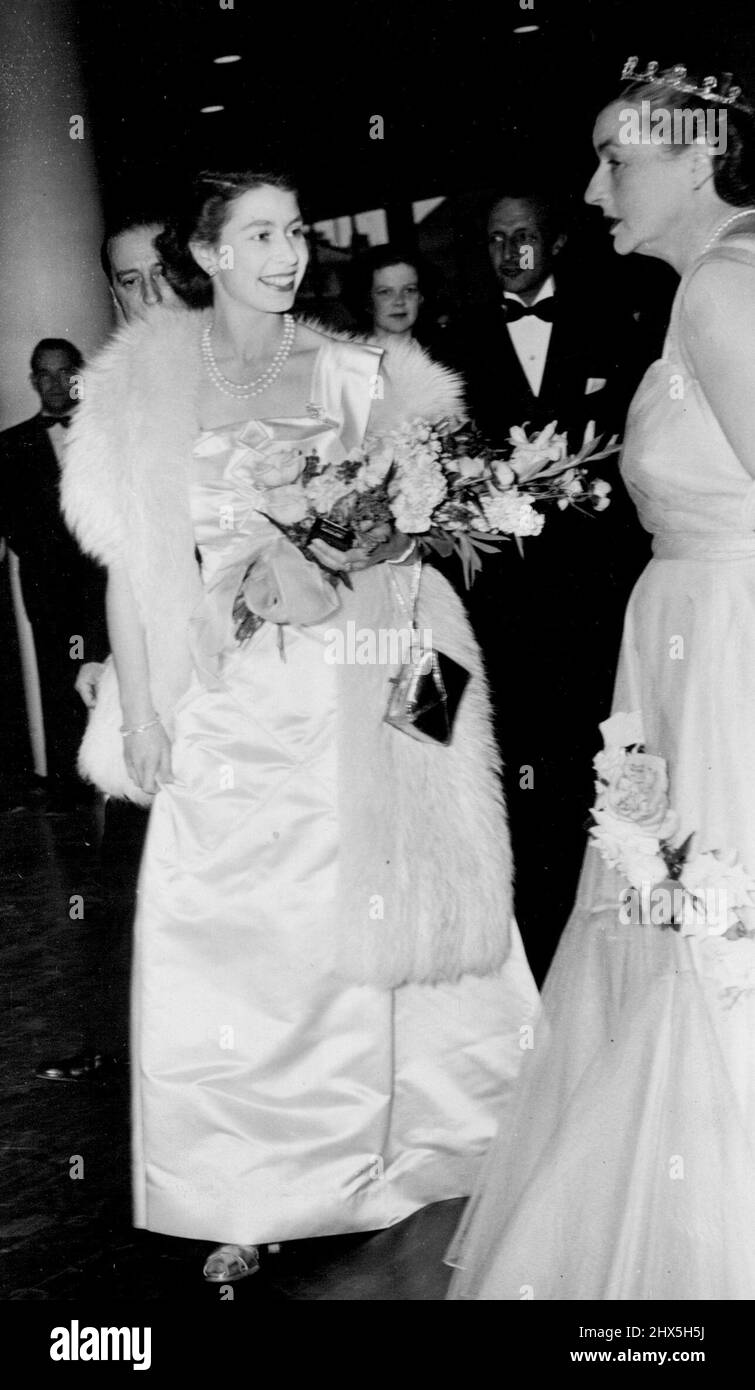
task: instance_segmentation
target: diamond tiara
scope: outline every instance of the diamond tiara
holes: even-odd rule
[[[659,63],[655,61],[648,62],[645,72],[638,71],[639,57],[633,56],[626,59],[621,76],[622,80],[640,83],[654,83],[671,86],[683,92],[724,105],[733,105],[742,95],[742,87],[732,84],[732,73],[722,73],[720,79],[713,75],[705,76],[699,85],[689,77],[686,66],[679,63],[659,72]]]

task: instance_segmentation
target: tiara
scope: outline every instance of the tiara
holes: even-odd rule
[[[639,59],[636,55],[626,59],[621,76],[623,81],[655,83],[671,86],[682,92],[724,105],[732,105],[742,96],[742,87],[732,84],[732,73],[722,73],[720,79],[713,75],[705,76],[699,86],[689,76],[685,65],[676,64],[660,72],[658,62],[654,61],[648,62],[646,70],[642,72],[637,71]]]

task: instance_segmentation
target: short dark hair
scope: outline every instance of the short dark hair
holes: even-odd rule
[[[148,209],[136,210],[132,209],[116,216],[108,221],[100,250],[100,259],[103,270],[109,282],[112,283],[112,268],[110,259],[109,248],[111,241],[126,232],[147,227],[165,228],[167,219],[165,215]]]
[[[206,245],[216,245],[233,203],[245,193],[263,187],[272,187],[297,195],[295,181],[284,171],[248,170],[223,172],[203,171],[194,178],[179,212],[168,220],[164,231],[156,240],[156,246],[163,260],[167,279],[174,289],[194,308],[207,307],[212,302],[211,279],[196,263],[189,249],[191,241]]]
[[[69,357],[73,368],[78,369],[84,365],[84,359],[82,354],[76,346],[69,341],[61,338],[44,338],[37,343],[33,350],[30,361],[31,372],[36,375],[38,371],[41,357],[47,351],[65,352]]]
[[[367,284],[369,289],[372,277],[377,270],[404,264],[408,265],[415,270],[419,279],[422,275],[424,267],[423,259],[416,249],[391,242],[373,247],[364,253],[361,263],[367,280]]]
[[[560,188],[546,186],[534,179],[530,179],[525,175],[513,174],[510,181],[502,180],[491,195],[488,204],[488,218],[499,201],[507,199],[529,202],[536,208],[549,236],[554,237],[567,230],[569,220],[567,198]]]

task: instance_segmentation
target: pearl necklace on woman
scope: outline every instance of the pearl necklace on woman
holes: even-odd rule
[[[698,255],[702,256],[713,246],[731,224],[743,217],[755,217],[755,207],[740,210],[732,215],[716,228]]]
[[[201,351],[204,365],[209,378],[219,391],[228,396],[238,399],[246,399],[259,395],[271,385],[280,374],[292,350],[295,336],[296,327],[294,318],[287,313],[283,315],[283,334],[278,348],[268,368],[262,375],[247,383],[236,383],[225,377],[218,367],[211,344],[212,325],[208,323],[202,334],[201,343]]]

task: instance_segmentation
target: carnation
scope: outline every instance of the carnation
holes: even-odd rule
[[[391,489],[391,506],[398,529],[410,534],[431,529],[433,511],[446,499],[447,487],[442,469],[432,454],[424,453],[400,466],[398,476]]]
[[[400,531],[407,535],[417,534],[429,531],[432,525],[432,513],[419,503],[412,503],[404,499],[399,499],[393,506],[393,515],[396,527]]]
[[[545,519],[543,515],[537,512],[530,502],[520,494],[514,492],[500,496],[482,497],[481,504],[485,517],[493,531],[520,536],[538,536],[542,530]]]
[[[335,469],[327,468],[324,472],[311,479],[306,486],[306,496],[311,506],[321,515],[328,515],[340,500],[353,490],[353,483],[338,476]]]

